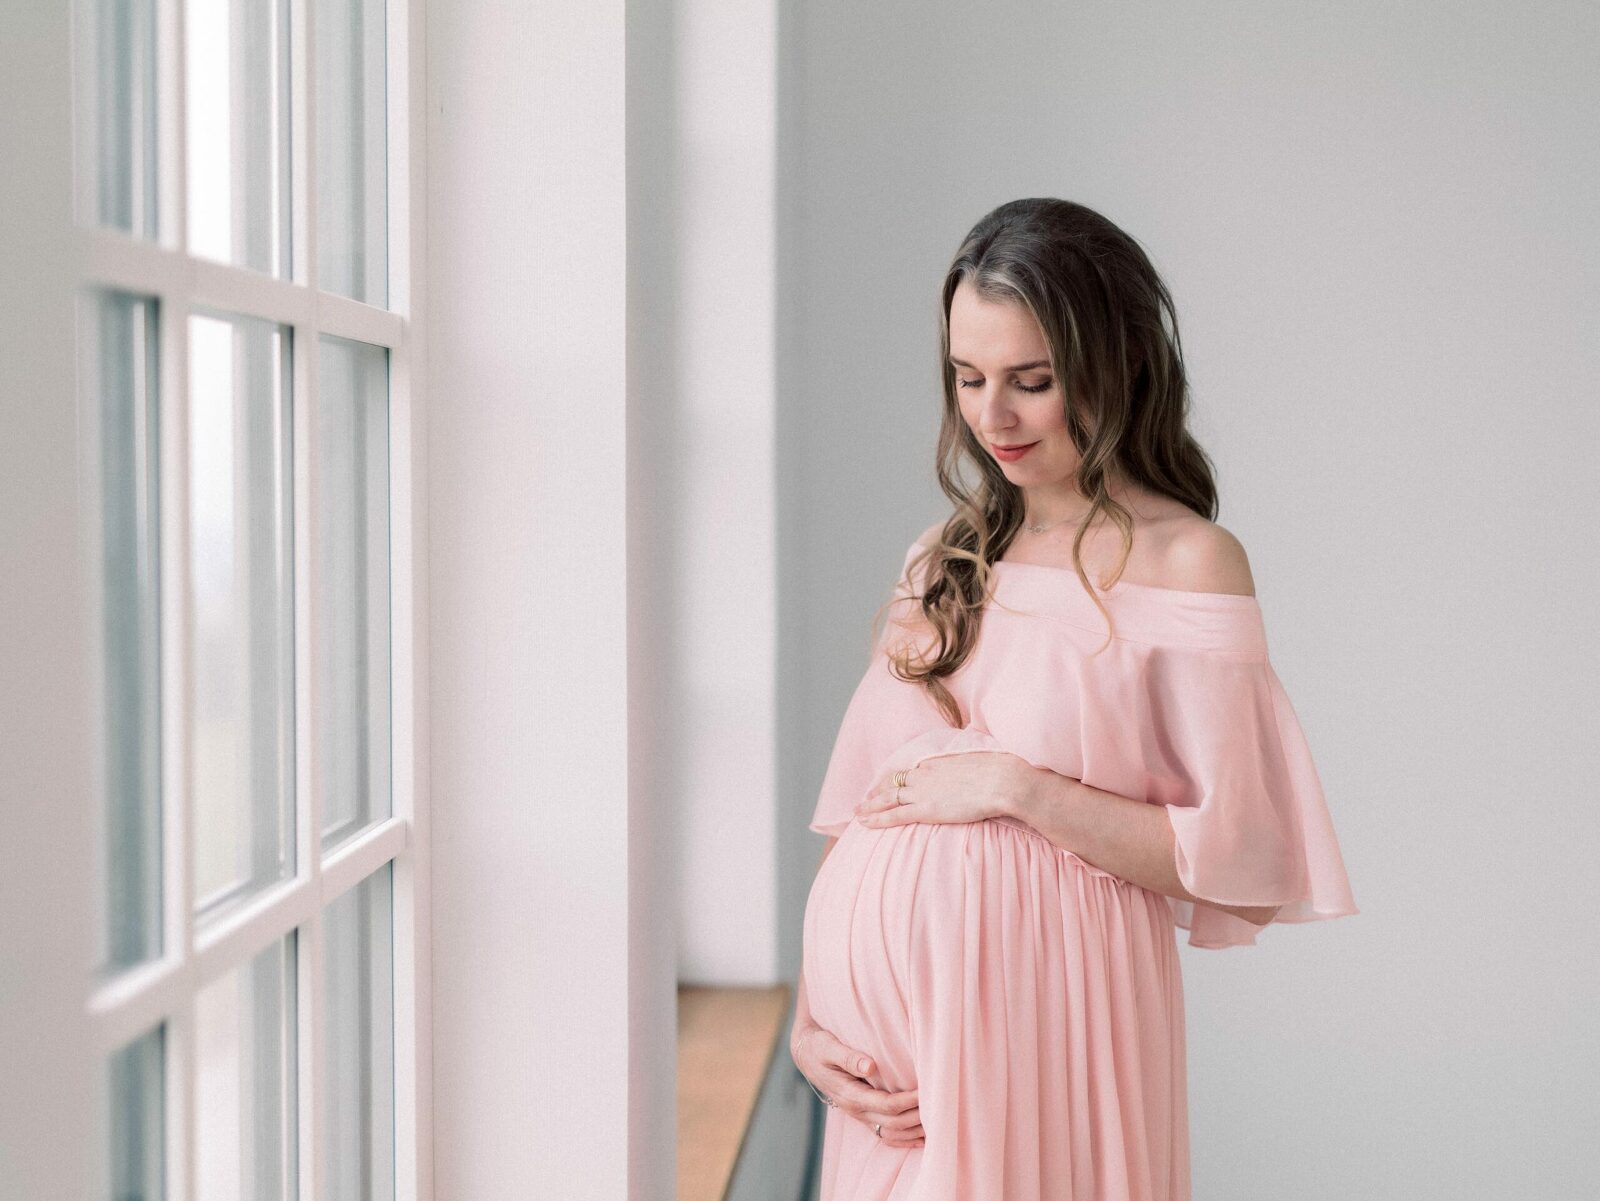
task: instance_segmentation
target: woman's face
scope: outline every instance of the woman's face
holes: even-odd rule
[[[1080,457],[1067,429],[1061,389],[1050,366],[1047,340],[1031,315],[1020,303],[988,301],[963,280],[952,298],[949,320],[951,356],[957,398],[966,424],[1012,483],[1020,487],[1050,485],[1071,479]]]

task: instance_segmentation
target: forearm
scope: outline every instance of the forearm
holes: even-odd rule
[[[1189,901],[1199,901],[1259,925],[1270,921],[1277,908],[1219,905],[1194,896],[1183,885],[1176,871],[1175,837],[1163,805],[1147,803],[1089,786],[1077,780],[1040,768],[1031,779],[1031,788],[1013,799],[1010,815],[1027,823],[1053,843],[1068,850],[1094,866],[1151,891]]]

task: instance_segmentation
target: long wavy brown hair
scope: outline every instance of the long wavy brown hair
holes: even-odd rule
[[[904,625],[932,630],[932,639],[909,640],[889,650],[890,669],[899,679],[924,686],[952,726],[964,725],[958,704],[941,680],[961,667],[975,645],[985,605],[992,599],[992,564],[1003,555],[1026,519],[1023,495],[977,440],[961,415],[950,353],[950,313],[953,295],[964,280],[986,299],[1022,304],[1035,318],[1048,344],[1054,378],[1061,381],[1065,421],[1081,457],[1075,483],[1090,504],[1077,529],[1071,550],[1079,581],[1108,621],[1107,646],[1114,622],[1078,558],[1087,529],[1103,514],[1122,531],[1122,552],[1107,588],[1119,578],[1133,546],[1133,516],[1108,491],[1115,476],[1173,498],[1209,520],[1217,518],[1217,495],[1211,460],[1186,428],[1190,401],[1176,314],[1169,291],[1138,242],[1109,220],[1081,204],[1052,197],[1011,200],[984,216],[965,237],[947,273],[942,290],[940,362],[944,401],[936,464],[938,482],[954,507],[936,543],[909,560],[896,599],[915,598],[916,611]],[[977,484],[968,487],[961,470],[969,463],[977,470]]]

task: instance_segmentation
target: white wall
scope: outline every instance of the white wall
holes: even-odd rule
[[[664,21],[654,9],[542,3],[518,6],[431,5],[428,24],[429,434],[436,1195],[441,1198],[548,1197],[645,1200],[669,1195],[674,1172],[672,903],[647,692],[633,669],[631,638],[653,637],[648,560],[629,561],[630,548],[660,541],[631,492],[635,410],[651,401],[628,354],[634,338],[650,347],[629,293],[633,256],[647,253],[633,226],[649,158],[628,153],[660,100]]]
[[[680,890],[678,974],[686,981],[708,984],[770,984],[778,978],[776,603],[775,362],[774,358],[777,6],[730,0],[682,0],[676,6],[677,192],[671,222],[674,347],[670,391],[658,393],[672,415],[670,435],[642,445],[672,486],[662,490],[662,509],[674,520],[675,561],[666,567],[674,602],[659,609],[661,629],[673,653],[664,664],[677,703],[661,715],[671,733]]]
[[[81,566],[83,519],[79,509],[77,403],[75,394],[68,12],[66,5],[7,5],[0,57],[0,158],[7,166],[0,180],[0,448],[0,888],[0,1125],[0,1194],[9,1197],[81,1197],[104,1185],[83,1149],[104,1139],[95,1091],[102,1065],[92,1049],[83,1003],[88,967],[95,954],[92,858],[97,835],[96,722],[83,635],[92,627],[93,604]]]
[[[797,964],[800,914],[819,842],[804,830],[844,704],[860,670],[863,631],[913,535],[947,510],[931,478],[937,415],[937,286],[962,234],[991,206],[1022,195],[1058,195],[1096,206],[1145,244],[1174,291],[1195,389],[1198,434],[1219,465],[1223,521],[1251,554],[1274,658],[1311,737],[1363,914],[1326,925],[1270,930],[1250,952],[1185,952],[1197,1197],[1579,1198],[1600,1170],[1595,1141],[1597,959],[1591,927],[1600,665],[1593,619],[1600,500],[1591,463],[1599,435],[1600,17],[1586,4],[1490,5],[855,4],[817,0],[788,37],[780,294],[781,688],[798,698],[783,710],[784,967]]]

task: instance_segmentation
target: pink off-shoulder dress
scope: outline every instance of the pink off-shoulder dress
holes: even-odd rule
[[[968,722],[953,729],[920,687],[897,680],[887,669],[886,647],[908,634],[896,620],[914,612],[911,547],[888,624],[845,712],[810,828],[840,838],[814,879],[804,918],[803,977],[812,1018],[844,1042],[875,1057],[874,1086],[917,1090],[925,1146],[892,1148],[851,1115],[828,1110],[820,1201],[1190,1201],[1184,1008],[1176,930],[1197,948],[1253,945],[1260,928],[1219,909],[1158,894],[1100,869],[1013,819],[869,828],[854,820],[854,806],[877,780],[930,756],[1000,750],[1099,788],[1164,807],[1175,835],[1177,874],[1192,895],[1222,904],[1281,907],[1273,924],[1306,922],[1358,913],[1308,743],[1269,657],[1256,597],[1172,590],[1120,581],[1100,596],[1115,619],[1115,638],[1096,656],[1108,626],[1073,570],[1021,562],[997,562],[995,590],[968,661],[946,681]]]

